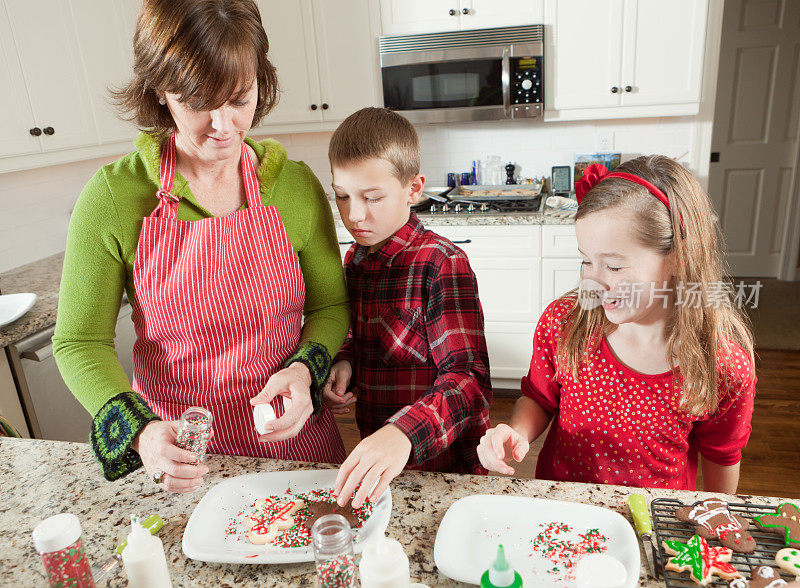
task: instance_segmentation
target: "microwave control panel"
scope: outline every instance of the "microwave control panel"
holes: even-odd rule
[[[543,59],[538,55],[537,57],[511,57],[510,62],[510,82],[511,104],[515,105],[522,104],[542,104],[543,100],[542,82],[543,78],[542,65]]]

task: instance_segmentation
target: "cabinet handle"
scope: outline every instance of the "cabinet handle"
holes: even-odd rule
[[[468,244],[472,242],[472,240],[470,239],[466,239],[462,240],[450,241],[454,244]]]
[[[619,89],[617,86],[613,86],[611,89],[611,93],[615,94],[618,93]]]
[[[449,13],[450,16],[456,16],[457,12],[455,9],[450,9],[448,13]]]
[[[470,13],[470,10],[467,8],[463,8],[462,10],[462,14],[467,15],[471,14]]]
[[[312,104],[310,107],[311,110],[313,111],[317,110],[318,106],[316,104]]]
[[[632,86],[628,85],[624,87],[624,89],[626,93],[628,93],[632,92]]]
[[[350,245],[355,243],[356,242],[352,240],[350,241],[339,241],[338,244],[341,245]]]
[[[30,134],[35,137],[37,137],[41,135],[42,134],[42,130],[38,127],[34,127],[29,130]]]
[[[322,109],[325,110],[329,109],[329,105],[327,103],[323,103],[322,105]]]
[[[55,132],[53,127],[48,126],[43,129],[44,134],[50,136],[54,135]]]

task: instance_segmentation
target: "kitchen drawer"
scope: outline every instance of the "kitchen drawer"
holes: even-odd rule
[[[567,225],[542,225],[542,257],[567,258],[580,258],[574,224]]]
[[[479,257],[504,259],[511,258],[540,257],[541,248],[541,226],[537,225],[461,225],[457,226],[445,225],[425,225],[431,230],[449,239],[466,253],[471,261]]]
[[[476,276],[479,296],[484,312],[484,316],[487,321],[509,321],[536,322],[540,314],[540,268],[541,262],[539,258],[486,258],[476,257],[469,260],[470,264]]]

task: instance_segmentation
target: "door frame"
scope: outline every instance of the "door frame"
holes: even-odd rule
[[[798,128],[795,134],[795,154],[791,185],[788,196],[787,207],[784,224],[777,278],[784,281],[800,281],[800,269],[797,264],[800,257],[800,116],[798,122]]]

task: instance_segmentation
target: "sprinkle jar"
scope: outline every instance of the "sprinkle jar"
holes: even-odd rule
[[[81,536],[81,528],[79,520],[75,515],[68,513],[63,513],[45,519],[35,527],[32,534],[35,547],[41,556],[47,575],[48,585],[57,588],[91,588],[95,586]]]
[[[180,420],[180,427],[176,441],[178,446],[195,453],[196,458],[195,464],[204,463],[208,444],[212,431],[213,416],[211,412],[202,407],[189,407],[183,413]]]
[[[321,588],[351,588],[356,586],[356,569],[354,555],[352,533],[349,523],[341,514],[330,514],[319,518],[314,524],[311,530],[317,575],[317,585]]]

